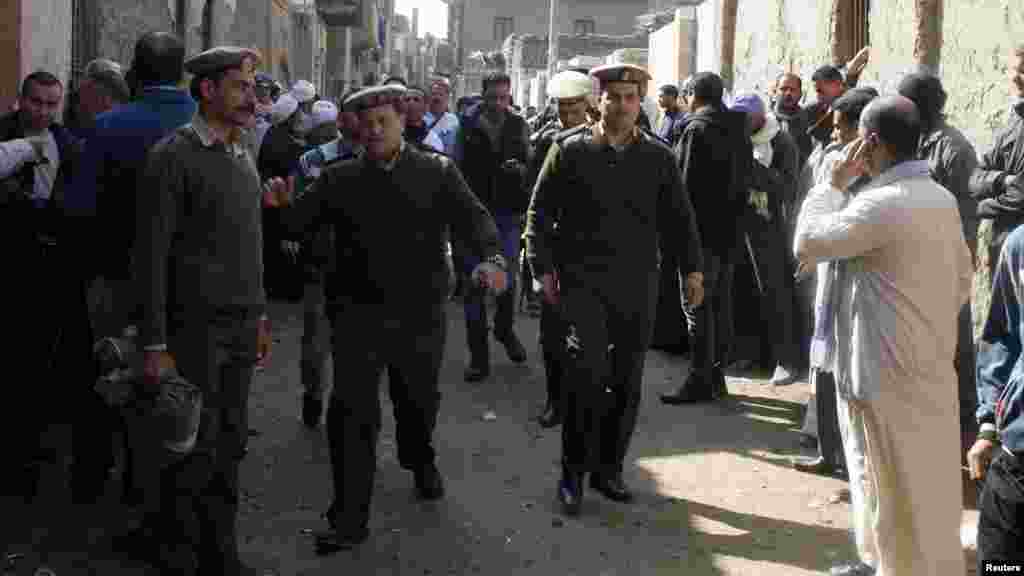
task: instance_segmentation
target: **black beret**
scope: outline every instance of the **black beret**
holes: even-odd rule
[[[209,76],[228,69],[241,68],[248,59],[254,67],[262,61],[259,52],[249,48],[229,46],[219,46],[203,52],[192,57],[185,61],[184,66],[186,71],[198,77]]]

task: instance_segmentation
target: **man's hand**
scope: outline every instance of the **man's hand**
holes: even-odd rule
[[[45,152],[48,146],[49,140],[48,133],[43,133],[43,134],[25,137],[25,141],[31,145],[35,154],[35,161],[41,161],[47,159]]]
[[[1020,185],[1019,174],[1010,174],[1005,176],[1003,180],[1003,186],[1004,190],[1011,188],[1015,188]]]
[[[281,240],[281,251],[285,254],[294,262],[296,262],[298,258],[300,250],[300,245],[298,242],[287,240]]]
[[[543,297],[546,302],[551,305],[556,305],[559,300],[559,293],[560,289],[557,274],[553,273],[546,273],[541,276],[542,292]]]
[[[845,190],[849,182],[862,175],[868,173],[868,158],[870,147],[867,141],[862,138],[859,138],[848,146],[843,160],[835,163],[832,169],[831,178],[831,186],[839,190]]]
[[[703,303],[704,297],[703,274],[699,272],[692,272],[687,275],[685,290],[686,301],[689,306],[694,308],[698,307]]]
[[[262,318],[258,320],[257,331],[257,363],[261,365],[265,363],[271,351],[272,341],[270,322],[268,318]]]
[[[264,207],[274,207],[279,208],[289,206],[294,199],[295,176],[289,176],[286,180],[278,177],[268,179],[264,186],[263,201]]]
[[[507,276],[506,272],[494,264],[487,262],[483,262],[474,269],[472,276],[481,286],[490,289],[496,294],[500,294],[504,292],[507,286]]]
[[[796,271],[794,275],[794,280],[798,283],[808,279],[815,273],[815,269],[814,265],[803,261],[798,261]]]
[[[847,69],[848,75],[857,76],[864,70],[870,58],[870,46],[865,46],[856,54],[852,60],[847,63]]]
[[[970,473],[970,477],[975,480],[983,479],[993,458],[993,453],[996,448],[996,443],[979,437],[968,452],[967,457]]]
[[[159,384],[161,373],[166,370],[174,368],[175,364],[172,356],[167,351],[143,351],[143,357],[142,376],[143,384],[148,388],[155,389]]]

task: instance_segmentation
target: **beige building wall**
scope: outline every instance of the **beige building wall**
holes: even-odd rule
[[[550,0],[468,0],[465,7],[464,48],[466,57],[476,51],[489,51],[499,49],[505,38],[494,38],[495,17],[511,17],[513,21],[513,32],[517,34],[534,34],[540,36],[548,36]],[[634,32],[634,19],[648,10],[648,0],[561,0],[559,11],[559,33],[572,33],[574,20],[593,19],[595,34],[625,36]]]
[[[96,46],[97,54],[101,57],[111,59],[120,63],[125,67],[129,66],[133,57],[134,46],[139,37],[149,32],[156,31],[175,32],[173,7],[165,0],[104,0],[98,3]]]
[[[1005,122],[1009,110],[1010,88],[1006,65],[1014,40],[1024,38],[1024,7],[1019,0],[976,0],[971,2],[947,1],[944,7],[942,56],[940,74],[949,96],[947,111],[950,122],[964,131],[981,153],[991,142],[993,129]],[[810,77],[816,67],[830,61],[830,2],[819,0],[739,0],[735,64],[737,89],[767,89],[780,71],[789,70],[798,72],[804,80],[805,98],[814,98]],[[882,92],[893,91],[901,76],[917,67],[913,57],[914,29],[914,0],[874,0],[870,16],[869,29],[872,58],[861,80],[862,84],[875,86]]]

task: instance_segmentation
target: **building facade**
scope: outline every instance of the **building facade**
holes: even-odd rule
[[[814,69],[823,63],[843,63],[865,44],[872,47],[871,60],[862,77],[862,83],[876,86],[881,92],[892,91],[902,75],[922,65],[938,73],[949,95],[946,111],[951,123],[961,128],[981,153],[991,142],[993,129],[1006,121],[1011,95],[1006,69],[1007,59],[1015,43],[1024,37],[1024,12],[1017,3],[1000,0],[976,0],[969,2],[944,2],[937,0],[835,0],[828,2],[813,0],[740,0],[736,1],[734,70],[736,88],[767,88],[780,71],[797,71],[807,84]],[[715,70],[720,65],[722,0],[708,0],[698,10],[698,68]],[[805,83],[805,96],[814,89]]]
[[[185,40],[187,54],[194,54],[217,44],[234,44],[258,49],[264,57],[263,69],[287,85],[302,77],[322,88],[323,32],[312,0],[3,0],[0,4],[0,26],[4,26],[4,50],[0,51],[0,105],[7,107],[16,99],[19,82],[30,72],[40,69],[54,73],[68,86],[74,87],[80,72],[89,61],[101,57],[114,60],[126,67],[131,63],[135,41],[149,31],[173,31]]]

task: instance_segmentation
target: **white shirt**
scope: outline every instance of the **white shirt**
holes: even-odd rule
[[[45,134],[47,138],[47,145],[44,153],[50,164],[38,164],[35,169],[34,188],[31,199],[46,199],[50,198],[59,165],[59,154],[57,145],[51,131],[47,130]],[[36,160],[36,155],[34,149],[27,139],[16,139],[5,142],[0,142],[0,178],[6,178],[12,175],[27,163]]]
[[[926,162],[905,162],[879,176],[844,207],[836,211],[834,194],[809,194],[797,224],[795,248],[799,258],[809,264],[838,259],[848,260],[845,294],[835,329],[837,342],[837,381],[842,395],[870,402],[884,386],[910,405],[925,409],[928,402],[940,403],[956,397],[956,378],[953,367],[959,310],[968,299],[972,274],[971,257],[963,236],[957,204],[953,195],[931,180]]]

